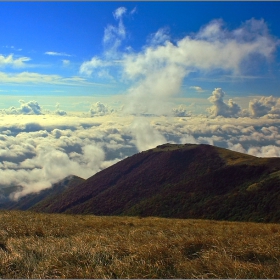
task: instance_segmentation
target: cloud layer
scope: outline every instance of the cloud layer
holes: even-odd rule
[[[14,199],[24,194],[45,188],[69,175],[75,175],[86,178],[126,157],[167,142],[174,143],[202,143],[214,145],[249,154],[269,157],[280,156],[280,118],[271,118],[269,114],[261,117],[231,117],[185,116],[181,117],[151,116],[140,117],[128,116],[124,117],[116,113],[112,113],[108,115],[89,117],[84,117],[45,115],[36,115],[36,119],[31,115],[2,115],[0,129],[0,164],[1,186],[14,185],[23,185],[23,191],[14,195]]]

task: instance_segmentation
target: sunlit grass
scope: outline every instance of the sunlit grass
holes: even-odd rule
[[[234,222],[221,222],[205,220],[189,220],[129,217],[101,217],[85,215],[40,214],[31,212],[9,211],[0,211],[0,278],[7,278],[280,278],[280,224],[272,224],[240,223]]]

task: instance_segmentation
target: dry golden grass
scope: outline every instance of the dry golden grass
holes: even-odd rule
[[[280,224],[264,224],[210,221],[204,220],[188,220],[153,218],[121,217],[103,217],[75,215],[49,214],[41,214],[29,212],[11,211],[0,211],[0,278],[169,278],[280,278]]]

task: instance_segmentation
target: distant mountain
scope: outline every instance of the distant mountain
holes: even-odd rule
[[[50,196],[46,195],[41,201],[28,208],[30,210],[46,212],[105,215],[127,215],[190,218],[249,221],[280,222],[280,158],[260,158],[208,145],[184,144],[186,145],[165,144],[150,150],[133,155],[98,173],[77,185],[70,186],[55,195]]]
[[[13,201],[8,198],[7,194],[11,194],[14,191],[18,191],[19,189],[18,187],[8,188],[4,188],[2,192],[6,191],[5,199],[2,204],[2,208],[0,202],[0,208],[22,210],[27,210],[36,205],[44,201],[44,206],[47,210],[47,205],[60,194],[68,188],[71,187],[75,187],[84,181],[82,178],[72,175],[65,178],[52,186],[51,188],[45,189],[37,193],[32,193],[22,197],[17,201]]]

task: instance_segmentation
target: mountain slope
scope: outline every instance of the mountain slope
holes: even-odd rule
[[[43,204],[37,204],[29,209],[34,211],[77,213],[103,215],[132,215],[189,218],[223,219],[236,220],[269,221],[280,221],[279,201],[280,197],[280,172],[280,158],[259,158],[208,145],[196,145],[192,144],[180,145],[165,144],[158,147],[135,155],[125,159],[86,180],[78,186],[68,188],[49,202],[47,209]]]

